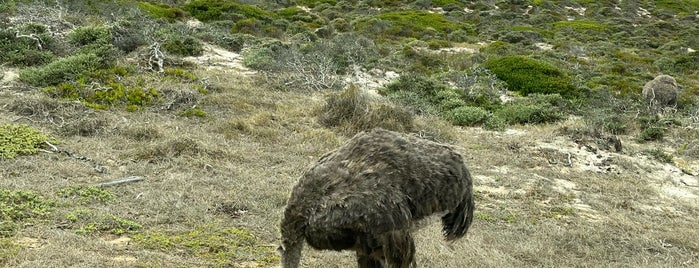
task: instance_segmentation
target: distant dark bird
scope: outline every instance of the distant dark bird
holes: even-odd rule
[[[443,234],[449,241],[464,237],[473,220],[474,204],[472,192],[472,178],[460,155],[450,146],[381,129],[358,133],[339,148],[326,154],[311,168],[304,173],[291,193],[281,224],[282,241],[280,248],[282,268],[295,268],[299,266],[304,240],[312,247],[321,250],[355,250],[358,267],[396,267],[405,268],[415,266],[415,245],[411,232],[419,228],[418,222],[432,215],[441,215]]]

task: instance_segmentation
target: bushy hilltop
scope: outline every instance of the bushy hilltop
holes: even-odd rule
[[[0,266],[8,260],[19,262],[17,253],[28,247],[11,240],[26,226],[47,224],[83,235],[128,235],[140,249],[176,253],[173,260],[159,266],[192,265],[190,257],[209,260],[195,264],[244,266],[238,260],[259,262],[263,267],[277,262],[273,250],[262,244],[273,240],[273,227],[232,228],[225,224],[197,225],[188,220],[218,213],[240,218],[247,208],[224,203],[205,208],[181,209],[180,199],[195,198],[168,194],[178,190],[171,182],[190,183],[186,168],[205,173],[214,190],[228,193],[232,174],[255,182],[234,181],[244,190],[234,198],[259,201],[258,221],[268,224],[285,201],[290,182],[270,179],[268,163],[289,177],[296,172],[277,151],[283,146],[296,165],[307,164],[299,155],[315,157],[360,130],[382,127],[446,142],[455,141],[452,126],[476,127],[493,140],[490,149],[520,154],[521,165],[536,166],[520,143],[492,134],[522,125],[546,125],[573,118],[575,123],[557,125],[555,132],[597,156],[598,151],[621,151],[626,142],[643,145],[639,150],[654,161],[679,167],[688,176],[697,176],[693,165],[699,157],[699,1],[486,0],[482,1],[434,0],[317,0],[194,0],[146,1],[8,0],[0,2],[0,93],[11,100],[0,99],[0,159],[2,176],[20,176],[33,165],[16,159],[42,151],[60,153],[71,159],[95,166],[90,176],[68,166],[56,168],[57,176],[76,171],[85,177],[102,175],[98,161],[60,149],[61,139],[92,144],[115,142],[104,147],[121,155],[101,157],[155,176],[167,173],[168,179],[154,180],[165,202],[141,203],[130,189],[120,194],[133,194],[135,200],[116,199],[109,191],[89,185],[64,186],[69,182],[55,180],[40,194],[24,190],[25,184],[0,181],[14,190],[0,190]],[[651,188],[638,193],[624,190],[630,184],[639,188],[646,182],[635,177],[588,175],[590,182],[577,182],[594,197],[609,196],[592,205],[622,214],[618,218],[634,217],[645,208],[625,199],[653,197]],[[680,89],[667,106],[651,104],[642,94],[645,84],[661,74],[672,76]],[[484,206],[479,220],[494,224],[516,224],[515,214]],[[195,125],[202,133],[215,132],[216,146],[179,133],[187,132],[169,120]],[[695,261],[697,244],[677,233],[675,250]],[[607,234],[645,232],[647,228],[625,222],[594,239],[605,240]],[[577,210],[566,203],[544,214],[547,220],[570,216]],[[209,162],[261,162],[248,173],[220,163],[215,169]],[[115,126],[118,122],[152,122],[162,120],[175,131],[146,126]],[[244,66],[222,66],[224,75],[210,76],[218,56]],[[548,197],[544,192],[519,197],[514,190],[511,195],[527,202]],[[326,98],[317,110],[299,108],[319,96]],[[546,202],[573,202],[574,194],[550,197]],[[34,161],[66,163],[53,154]],[[128,207],[139,204],[145,215],[132,216]],[[486,231],[520,233],[497,226]],[[572,166],[571,152],[558,156]],[[145,267],[153,254],[140,252]],[[221,149],[233,139],[240,148]],[[637,245],[628,250],[655,254]],[[696,207],[683,206],[690,216],[696,214]],[[164,211],[172,212],[174,220],[158,214]],[[121,206],[122,210],[105,208],[107,203]],[[206,192],[208,185],[188,185]],[[610,244],[633,244],[611,238]],[[273,153],[260,153],[261,148],[273,147]],[[228,85],[215,80],[229,75]],[[511,165],[508,155],[497,161]],[[609,190],[599,183],[615,182]],[[624,192],[622,203],[612,197]],[[418,117],[437,120],[416,123]],[[590,233],[578,230],[581,240]],[[269,183],[278,187],[266,193]],[[625,162],[630,170],[639,165]],[[247,84],[239,75],[255,81]],[[491,192],[477,198],[490,198]],[[690,226],[678,220],[677,226]]]
[[[206,93],[205,86],[189,73],[182,57],[202,55],[204,44],[213,44],[244,55],[245,65],[261,72],[270,85],[279,89],[304,91],[342,88],[360,72],[373,71],[380,75],[390,70],[403,76],[380,92],[395,102],[408,105],[413,112],[437,114],[457,125],[479,126],[500,131],[510,124],[552,122],[573,114],[593,116],[596,127],[614,135],[659,128],[653,111],[644,112],[639,122],[636,111],[645,109],[640,93],[644,84],[660,74],[672,75],[683,88],[676,107],[679,114],[696,118],[697,108],[699,54],[694,52],[698,45],[698,1],[505,1],[243,1],[199,0],[194,1],[5,1],[0,7],[3,16],[0,49],[2,65],[21,68],[18,80],[57,98],[78,99],[87,106],[98,109],[120,104],[130,111],[154,104],[164,94],[150,88],[144,73],[157,73],[175,79],[188,80]],[[507,93],[518,97],[506,104],[501,97]]]

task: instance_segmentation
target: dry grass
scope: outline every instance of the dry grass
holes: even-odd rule
[[[157,108],[134,112],[115,110],[96,112],[71,103],[48,99],[40,94],[8,90],[0,92],[0,123],[20,120],[60,139],[60,148],[93,160],[85,161],[61,154],[43,153],[0,162],[0,189],[32,191],[62,203],[47,217],[28,222],[13,236],[0,239],[0,265],[11,267],[205,267],[212,266],[273,267],[276,259],[273,252],[278,241],[278,223],[289,192],[299,175],[322,154],[338,146],[346,137],[321,126],[317,121],[317,112],[324,103],[323,96],[270,90],[260,87],[249,78],[232,72],[198,70],[196,75],[209,78],[216,90],[193,101],[209,115],[205,118],[184,118],[169,110]],[[647,148],[655,148],[658,144],[635,144],[627,136],[623,153],[591,152],[558,132],[562,125],[579,123],[563,122],[557,125],[517,127],[505,132],[484,131],[478,128],[454,128],[435,118],[416,117],[413,130],[423,136],[461,146],[474,176],[477,201],[477,219],[466,238],[451,244],[443,243],[437,221],[417,233],[417,262],[423,267],[687,267],[699,265],[698,188],[685,187],[678,179],[697,184],[697,178],[684,174],[671,164],[661,164],[640,154]],[[86,203],[59,197],[56,192],[74,185],[86,185],[132,175],[143,176],[145,181],[105,188],[113,197],[111,201]],[[68,215],[81,209],[138,223],[139,229],[120,234],[109,228],[85,233],[85,225],[90,219],[73,222]],[[350,267],[354,265],[353,253],[321,252],[307,249],[302,262],[306,267]],[[592,163],[611,166],[611,172],[587,170],[588,160],[598,157],[611,160]],[[699,158],[686,152],[678,153],[688,165],[696,169]],[[228,246],[236,239],[249,243],[234,250]],[[670,137],[679,137],[692,134],[682,132]],[[566,165],[570,154],[573,166]],[[178,88],[170,82],[162,86]]]

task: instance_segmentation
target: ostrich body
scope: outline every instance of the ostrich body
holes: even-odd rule
[[[679,86],[675,79],[671,76],[667,75],[658,75],[652,80],[646,83],[643,88],[642,93],[650,105],[654,106],[665,107],[673,107],[677,105],[678,91]]]
[[[414,266],[415,245],[410,232],[418,228],[418,221],[432,215],[440,215],[446,240],[454,240],[465,235],[473,219],[474,203],[472,193],[472,179],[459,153],[449,146],[386,130],[377,129],[357,134],[341,147],[322,156],[316,164],[304,173],[291,193],[281,224],[282,244],[280,248],[283,268],[295,268],[299,266],[304,240],[314,248],[321,250],[356,250],[358,267],[396,267],[405,268]]]

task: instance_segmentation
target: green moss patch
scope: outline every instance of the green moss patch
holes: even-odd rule
[[[211,260],[219,266],[231,266],[235,267],[239,262],[252,261],[270,264],[278,262],[278,258],[273,247],[266,246],[254,236],[252,232],[248,230],[232,227],[222,228],[212,225],[206,225],[187,232],[173,233],[167,233],[152,231],[133,235],[132,237],[137,244],[145,248],[167,252],[177,251],[190,256],[196,256]]]
[[[173,22],[177,20],[182,20],[188,16],[186,12],[179,8],[171,7],[165,4],[154,4],[146,2],[138,2],[138,7],[143,11],[149,15],[154,18],[161,18],[166,20],[169,22]]]
[[[431,35],[431,32],[437,35],[444,36],[449,33],[459,30],[465,31],[474,36],[475,30],[468,24],[454,22],[449,20],[440,14],[423,11],[396,11],[383,13],[375,17],[377,19],[387,21],[391,23],[391,27],[387,29],[383,34],[385,36],[394,36],[420,38],[424,35]],[[366,21],[363,23],[359,23],[357,28],[362,28],[369,27],[371,21]]]

